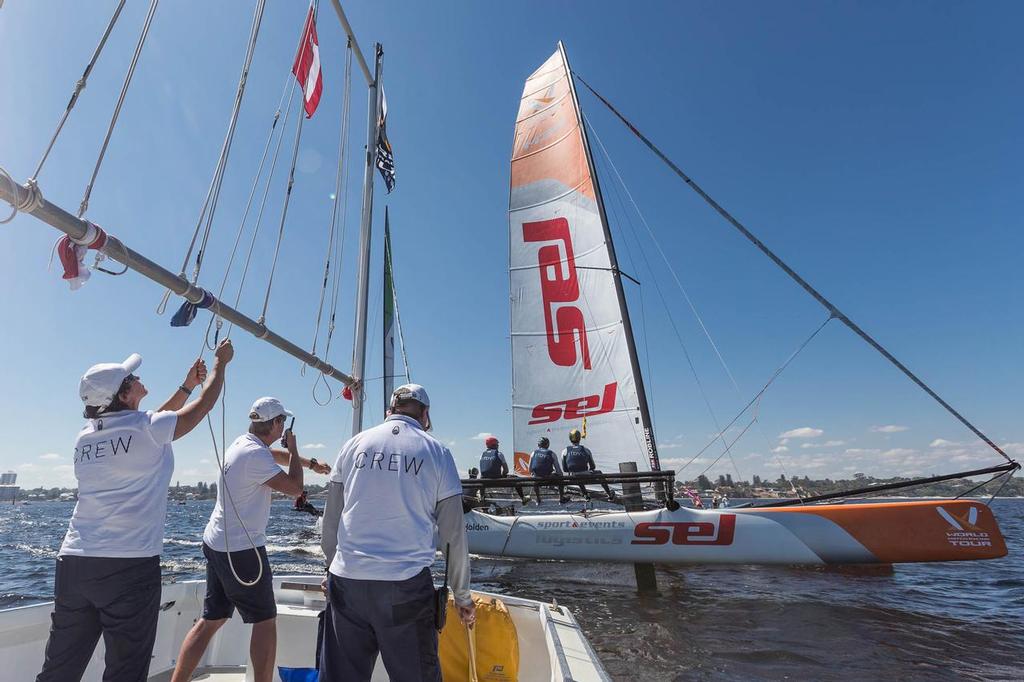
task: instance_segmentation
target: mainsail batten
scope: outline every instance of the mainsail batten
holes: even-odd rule
[[[525,83],[516,122],[512,156],[509,216],[510,251],[511,333],[513,361],[513,437],[517,468],[523,474],[525,459],[540,436],[547,436],[556,450],[566,443],[568,430],[586,425],[589,446],[600,469],[615,472],[620,461],[635,460],[647,453],[650,468],[658,468],[645,397],[611,241],[565,56],[560,47]]]

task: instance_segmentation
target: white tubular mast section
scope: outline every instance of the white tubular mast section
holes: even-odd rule
[[[92,228],[90,222],[78,218],[43,198],[38,190],[6,182],[0,182],[0,199],[13,205],[26,207],[24,211],[68,235],[74,240],[83,240]],[[195,304],[203,301],[204,291],[124,245],[120,240],[108,233],[105,245],[99,251]],[[347,385],[353,385],[354,379],[340,371],[219,300],[214,299],[210,312],[251,333],[258,338],[295,357],[316,370]]]
[[[368,125],[363,189],[358,277],[357,286],[355,331],[354,335],[352,371],[358,382],[353,391],[353,435],[361,431],[363,422],[363,407],[365,400],[365,386],[361,380],[365,375],[368,299],[372,220],[373,186],[381,99],[379,81],[382,71],[382,49],[379,43],[375,45],[375,77],[368,90]]]
[[[352,42],[353,52],[369,87],[374,87],[375,83],[354,33],[339,0],[332,0],[332,4],[334,8],[345,33]]]

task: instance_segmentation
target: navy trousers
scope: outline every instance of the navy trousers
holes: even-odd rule
[[[102,678],[103,682],[146,682],[156,635],[161,592],[161,576],[158,556],[143,558],[117,558],[61,556],[56,563],[54,612],[42,670],[36,678],[37,682],[67,682],[81,680],[101,634],[105,645],[105,670]]]
[[[320,661],[320,682],[369,682],[379,652],[391,682],[442,682],[438,654],[438,634],[434,626],[434,588],[429,570],[425,567],[422,572],[405,581],[381,581],[348,579],[329,574],[328,585],[328,607],[324,621],[324,633]]]

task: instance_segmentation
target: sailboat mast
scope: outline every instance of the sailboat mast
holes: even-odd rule
[[[600,185],[580,107],[571,70],[563,43],[559,41],[558,46],[567,74],[567,78],[580,129],[584,149],[604,232],[607,248],[632,369],[634,375],[648,463],[652,471],[660,470],[660,462],[653,430],[653,426],[628,308],[610,227],[606,212]]]
[[[365,390],[365,376],[370,258],[372,230],[373,180],[381,103],[382,47],[378,42],[375,47],[374,81],[368,86],[368,122],[361,217],[358,271],[352,373],[358,382],[352,392],[353,412],[352,435],[362,431]]]

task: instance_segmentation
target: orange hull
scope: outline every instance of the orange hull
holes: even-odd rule
[[[1006,544],[991,509],[987,505],[967,500],[921,501],[770,508],[756,511],[760,514],[811,514],[828,519],[845,530],[883,563],[971,560],[1000,558],[1007,554]]]

